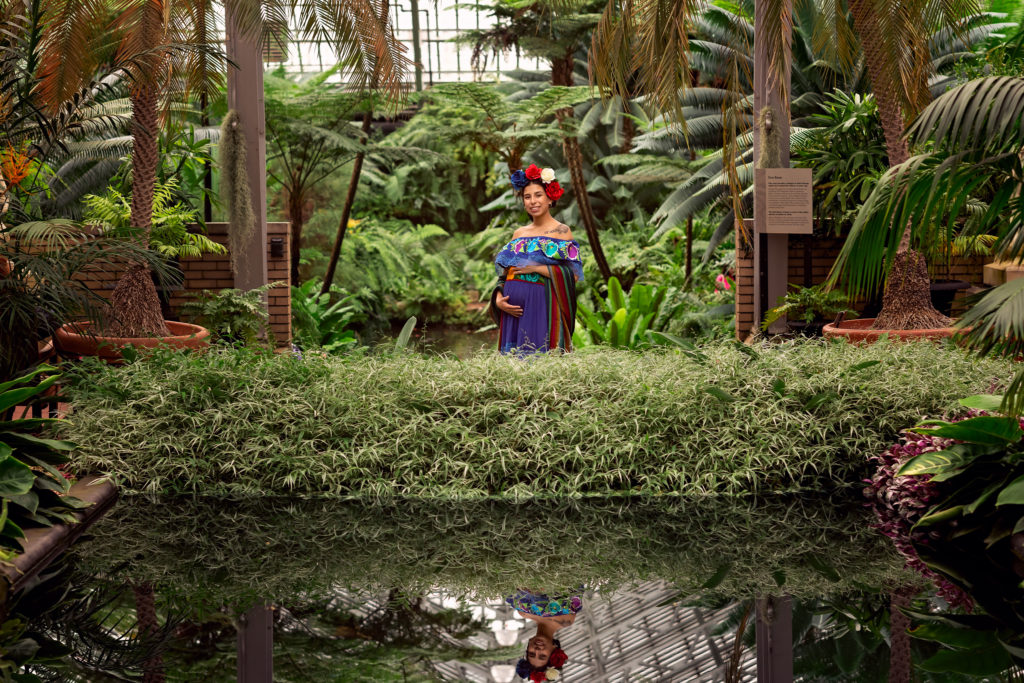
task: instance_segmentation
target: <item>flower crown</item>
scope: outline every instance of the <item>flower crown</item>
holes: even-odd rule
[[[560,676],[560,670],[568,660],[567,654],[561,649],[560,645],[556,645],[556,647],[549,657],[548,663],[547,667],[543,668],[534,669],[526,659],[520,659],[517,664],[516,669],[516,673],[520,678],[529,680],[533,683],[544,683],[547,681],[556,681]]]
[[[555,178],[555,171],[550,168],[541,169],[533,163],[524,170],[520,169],[511,172],[510,179],[512,184],[516,191],[522,191],[530,182],[538,181],[542,184],[548,197],[552,202],[556,201],[563,195],[564,191]]]

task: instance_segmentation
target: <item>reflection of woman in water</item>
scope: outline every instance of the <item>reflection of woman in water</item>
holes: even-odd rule
[[[516,672],[520,677],[538,683],[557,679],[568,658],[554,635],[557,631],[572,624],[583,607],[581,587],[565,595],[553,597],[524,589],[518,590],[505,601],[525,617],[537,622],[537,633],[528,641],[525,656],[517,662]]]
[[[496,269],[501,283],[491,296],[491,315],[500,328],[499,349],[502,353],[528,354],[557,349],[570,352],[576,313],[576,282],[582,280],[582,266],[578,244],[573,238],[570,228],[551,216],[550,209],[563,193],[551,168],[540,169],[532,164],[525,170],[512,172],[511,180],[532,220],[530,224],[518,229],[495,259]]]

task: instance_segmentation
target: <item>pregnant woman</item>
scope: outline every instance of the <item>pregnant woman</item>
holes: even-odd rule
[[[573,624],[583,607],[583,585],[565,594],[554,597],[524,589],[518,590],[505,601],[524,617],[537,623],[537,633],[528,641],[525,656],[517,662],[516,673],[520,678],[537,683],[557,680],[568,658],[554,634],[559,630]]]
[[[500,330],[498,351],[522,356],[557,349],[566,352],[571,351],[571,337],[575,326],[576,306],[576,282],[582,281],[582,265],[578,243],[573,239],[570,228],[552,217],[550,211],[563,193],[551,168],[541,169],[532,164],[526,169],[513,171],[511,181],[532,220],[530,224],[518,229],[496,257],[495,264],[500,283],[491,296],[491,314]]]

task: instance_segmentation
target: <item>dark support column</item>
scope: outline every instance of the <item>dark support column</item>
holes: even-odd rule
[[[756,635],[757,679],[758,683],[793,683],[792,597],[788,596],[768,596],[756,599]]]
[[[252,237],[243,252],[240,268],[235,277],[235,287],[243,290],[252,289],[264,285],[267,281],[266,157],[262,51],[258,36],[246,36],[237,29],[231,9],[232,4],[228,4],[226,10],[227,42],[227,57],[238,67],[228,66],[228,107],[237,111],[245,134],[249,185],[257,224],[253,231]]]
[[[754,311],[755,325],[759,326],[766,310],[776,305],[778,298],[786,293],[788,273],[788,235],[771,234],[754,238]],[[764,106],[771,106],[774,112],[773,125],[778,132],[780,143],[779,166],[785,168],[789,167],[790,112],[788,103],[782,103],[780,87],[769,88],[769,69],[766,37],[762,28],[765,3],[755,0],[754,58],[754,116],[756,122]],[[760,154],[760,135],[755,124],[754,137],[754,154],[755,164]],[[783,318],[770,328],[770,332],[785,331],[786,325]],[[789,90],[790,69],[786,68],[786,90]],[[788,0],[788,14],[792,16],[792,0]],[[755,224],[755,232],[760,233],[765,227]],[[755,194],[755,204],[765,200]],[[760,215],[755,208],[754,215]]]
[[[420,27],[419,4],[418,0],[410,0],[412,28],[413,57],[415,73],[415,88],[418,92],[423,90],[423,71]]]
[[[240,617],[238,623],[237,648],[237,683],[273,683],[273,609],[271,605],[260,604],[251,608]]]

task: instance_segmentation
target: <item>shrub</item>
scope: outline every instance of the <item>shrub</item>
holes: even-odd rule
[[[274,336],[269,324],[269,315],[264,300],[264,295],[269,289],[285,284],[281,282],[272,282],[257,288],[245,291],[231,288],[217,291],[205,290],[195,294],[193,299],[182,304],[180,308],[181,314],[196,323],[207,327],[218,341],[230,344],[257,344],[261,329],[266,331],[268,345],[274,346]]]
[[[76,418],[63,427],[68,437],[82,445],[75,457],[78,470],[110,473],[126,491],[191,492],[206,494],[306,494],[339,496],[512,497],[620,493],[697,495],[829,490],[862,480],[868,456],[885,450],[904,426],[954,407],[956,397],[980,392],[1011,373],[1007,362],[973,359],[956,349],[923,344],[878,344],[861,349],[840,343],[812,342],[750,348],[730,343],[642,354],[593,348],[565,356],[548,355],[525,362],[494,354],[466,360],[405,354],[388,357],[305,359],[256,353],[247,349],[213,350],[203,355],[163,351],[121,368],[86,364],[83,378],[70,390]]]

